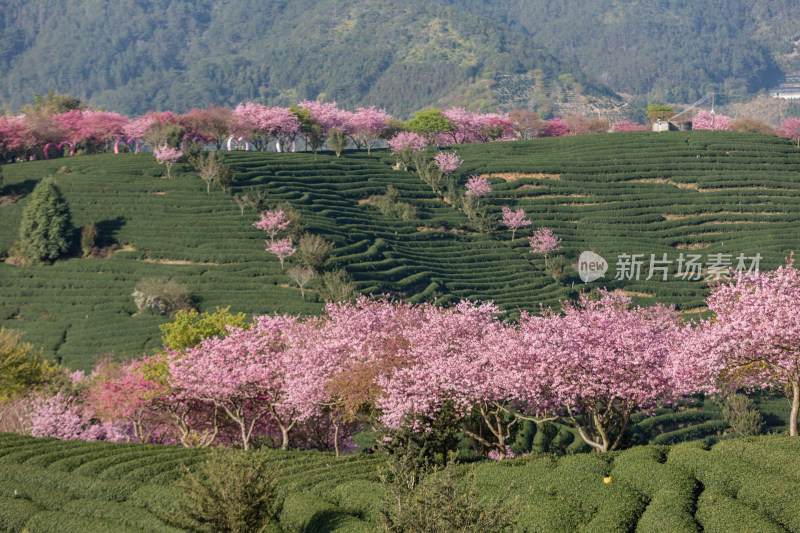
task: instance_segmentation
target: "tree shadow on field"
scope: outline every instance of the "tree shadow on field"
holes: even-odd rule
[[[17,199],[24,197],[31,193],[40,180],[26,180],[22,182],[10,184],[5,184],[0,187],[0,196],[10,196],[17,197]]]
[[[126,222],[125,218],[121,216],[115,217],[117,218],[101,221],[95,224],[98,232],[98,242],[109,244],[116,242],[116,233],[122,228]]]
[[[303,533],[309,533],[321,531],[332,531],[345,524],[346,521],[355,518],[351,514],[338,510],[317,511],[309,521],[305,528],[303,528]]]

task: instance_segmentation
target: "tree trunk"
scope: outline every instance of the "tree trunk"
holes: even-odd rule
[[[335,422],[334,423],[334,441],[335,455],[337,458],[340,456],[339,445],[339,424]]]
[[[800,411],[800,382],[793,380],[790,382],[792,390],[791,410],[789,424],[789,432],[790,436],[798,436],[798,414]]]

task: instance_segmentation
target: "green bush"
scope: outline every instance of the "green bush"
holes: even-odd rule
[[[753,401],[745,395],[736,393],[722,400],[722,414],[725,421],[730,425],[732,430],[738,435],[744,437],[757,435],[761,433],[765,424],[763,417],[756,407]]]
[[[277,482],[269,473],[268,465],[261,454],[229,451],[215,451],[201,466],[198,473],[187,471],[184,480],[178,485],[187,490],[186,498],[180,502],[175,513],[164,509],[163,518],[171,525],[192,531],[213,533],[228,532],[262,531],[279,512],[281,505],[276,492]]]

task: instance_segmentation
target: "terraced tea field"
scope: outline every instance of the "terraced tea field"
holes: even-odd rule
[[[158,326],[165,318],[134,315],[133,286],[144,277],[169,276],[188,285],[200,310],[229,305],[232,311],[317,313],[321,303],[304,301],[274,257],[263,250],[264,233],[251,226],[257,214],[249,207],[242,216],[231,195],[263,188],[272,204],[287,201],[301,212],[306,229],[335,242],[334,264],[347,270],[362,293],[388,292],[416,301],[436,298],[445,305],[462,298],[493,300],[513,316],[520,309],[537,310],[540,302],[551,306],[587,287],[606,286],[625,290],[639,303],[667,302],[689,312],[701,311],[708,281],[678,278],[679,261],[694,255],[704,277],[716,266],[737,265],[737,257],[761,255],[760,269],[776,268],[792,250],[800,249],[800,152],[786,139],[765,135],[699,131],[663,133],[636,132],[454,147],[465,163],[456,173],[462,187],[470,174],[487,176],[495,191],[485,201],[493,219],[499,219],[502,205],[525,208],[535,227],[551,227],[562,239],[567,263],[574,263],[581,251],[594,250],[610,263],[606,276],[585,286],[570,268],[559,283],[545,272],[543,258],[528,254],[529,229],[518,231],[513,243],[504,227],[485,234],[474,232],[466,216],[438,197],[413,173],[393,170],[394,159],[388,152],[329,154],[271,154],[240,152],[225,154],[237,177],[233,191],[205,193],[205,184],[188,172],[163,180],[164,171],[149,154],[108,154],[3,166],[6,192],[25,196],[42,177],[54,173],[71,209],[76,227],[94,221],[103,235],[125,246],[110,259],[67,259],[47,267],[19,268],[0,263],[0,325],[25,331],[27,340],[45,346],[46,353],[75,368],[89,368],[98,355],[114,351],[117,357],[133,357],[159,346]],[[400,200],[418,207],[418,218],[406,221],[384,215],[366,201],[371,196],[385,193],[388,184],[398,188]],[[18,202],[0,207],[0,254],[16,239],[19,217],[27,201],[23,196]],[[629,271],[615,281],[620,254],[641,254],[639,279]],[[656,262],[649,281],[651,253]],[[70,173],[55,174],[64,165]]]
[[[800,440],[781,435],[725,440],[709,449],[700,442],[670,446],[645,446],[604,454],[581,454],[558,458],[546,454],[499,462],[485,461],[456,468],[459,476],[474,468],[479,497],[516,503],[516,530],[525,532],[624,531],[651,532],[716,532],[735,533],[800,531],[799,466]],[[207,456],[208,451],[153,445],[96,443],[42,439],[0,433],[0,531],[59,532],[179,531],[162,522],[163,509],[172,509],[186,493],[174,484],[185,467],[196,468]],[[285,500],[277,521],[268,532],[365,532],[377,530],[383,489],[376,472],[385,459],[384,455],[337,458],[325,453],[268,451],[254,452],[264,458],[279,481],[279,493]]]

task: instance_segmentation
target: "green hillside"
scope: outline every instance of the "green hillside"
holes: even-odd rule
[[[544,454],[496,463],[489,461],[457,467],[458,477],[474,469],[479,497],[518,503],[514,519],[519,531],[534,532],[615,531],[670,532],[721,531],[733,533],[800,531],[800,510],[796,496],[800,487],[797,472],[800,441],[781,435],[722,441],[710,449],[697,442],[671,446],[644,446],[607,454],[584,454],[558,458]],[[159,508],[173,508],[186,494],[175,483],[184,467],[196,468],[209,451],[152,445],[96,443],[33,438],[0,433],[0,531],[58,532],[87,531],[177,531],[160,520]],[[283,510],[270,531],[374,531],[379,522],[379,511],[383,490],[376,471],[385,462],[384,456],[358,456],[338,459],[329,454],[310,452],[283,452],[271,450],[257,453],[266,460],[279,481],[279,492],[284,499]]]
[[[211,103],[230,105],[249,100],[285,106],[294,105],[305,99],[325,99],[346,107],[376,105],[402,118],[423,107],[450,100],[482,78],[493,79],[494,75],[524,73],[538,68],[547,80],[558,85],[558,75],[570,73],[589,92],[604,92],[600,85],[584,77],[577,67],[562,64],[528,36],[462,10],[423,3],[388,1],[343,4],[337,0],[279,0],[268,4],[241,0],[227,3],[179,0],[147,1],[131,4],[49,0],[35,3],[13,0],[0,12],[0,105],[16,109],[52,88],[123,113],[142,114],[151,109],[182,112]],[[490,91],[472,91],[467,103],[476,108],[491,108],[496,104]]]
[[[187,284],[200,311],[230,305],[232,311],[258,315],[269,312],[318,313],[323,305],[307,295],[305,302],[274,256],[264,251],[265,234],[251,225],[258,216],[251,207],[241,213],[230,194],[262,189],[273,206],[287,201],[300,212],[306,230],[334,242],[333,267],[345,268],[361,293],[387,293],[414,301],[435,300],[444,305],[463,299],[492,300],[513,316],[521,309],[536,311],[540,302],[550,306],[592,287],[621,288],[642,305],[665,301],[691,313],[701,311],[708,281],[677,278],[680,256],[697,255],[704,277],[718,253],[735,267],[737,255],[761,256],[760,269],[776,268],[792,250],[800,249],[797,221],[800,217],[800,152],[787,140],[770,136],[721,132],[627,133],[460,146],[456,150],[465,163],[456,173],[462,186],[470,174],[489,176],[495,190],[486,202],[490,220],[497,220],[504,205],[524,208],[536,227],[550,227],[562,240],[566,276],[557,283],[546,271],[542,256],[529,254],[530,227],[519,231],[513,243],[504,227],[478,234],[465,215],[434,195],[415,173],[393,170],[394,158],[384,150],[371,155],[347,151],[339,159],[330,154],[226,153],[237,179],[233,191],[205,193],[205,185],[186,168],[169,181],[150,154],[109,154],[5,165],[3,193],[20,197],[17,202],[0,206],[0,254],[7,252],[16,237],[27,195],[41,178],[53,174],[69,203],[75,226],[97,223],[102,239],[124,246],[109,259],[64,258],[51,266],[19,268],[0,262],[0,325],[24,331],[27,339],[72,368],[89,369],[98,355],[114,352],[117,357],[134,357],[161,346],[158,325],[167,318],[134,315],[133,288],[142,278],[169,277]],[[381,214],[369,201],[370,196],[384,194],[388,185],[398,188],[400,200],[418,207],[417,219],[405,220]],[[599,280],[584,285],[569,265],[588,249],[607,259],[610,270]],[[613,279],[622,266],[620,254],[642,254],[639,280],[627,268],[623,279]],[[657,268],[649,281],[650,258],[661,261],[666,253],[667,281]]]

